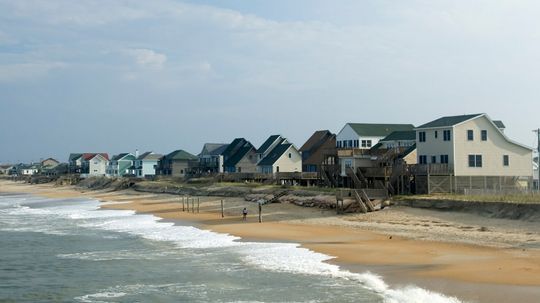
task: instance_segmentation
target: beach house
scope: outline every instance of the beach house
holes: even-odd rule
[[[372,160],[377,160],[377,156],[372,154],[374,150],[378,150],[380,146],[378,142],[395,132],[410,131],[414,131],[414,125],[410,124],[382,124],[360,123],[347,123],[336,136],[336,146],[338,150],[338,154],[341,171],[341,176],[345,177],[348,174],[355,173],[360,168],[372,167],[378,164]]]
[[[102,153],[97,153],[93,154],[83,154],[82,158],[83,160],[83,166],[82,170],[83,174],[87,174],[89,176],[105,176],[107,167],[109,161],[108,154]]]
[[[507,137],[504,132],[504,124],[499,121],[494,121],[486,113],[442,117],[415,128],[418,164],[423,165],[423,169],[416,169],[419,177],[422,170],[426,176],[416,179],[417,183],[425,184],[421,191],[433,192],[434,178],[438,175],[436,190],[461,192],[466,189],[497,190],[512,189],[529,186],[532,181],[533,169],[531,165],[532,149]],[[424,181],[425,177],[431,177],[433,182]]]
[[[302,172],[302,157],[298,149],[286,139],[277,134],[269,137],[257,151],[257,158],[260,159],[257,163],[257,171],[263,173],[298,172]]]
[[[155,172],[160,175],[178,177],[183,177],[190,173],[191,168],[198,166],[198,157],[184,150],[176,150],[164,156],[159,160],[158,165],[158,170]]]
[[[198,156],[199,159],[198,170],[201,173],[222,173],[224,165],[224,156],[223,154],[229,145],[230,144],[216,143],[206,143]]]
[[[327,163],[329,159],[333,159],[337,156],[336,141],[336,135],[327,130],[319,130],[314,133],[302,146],[299,151],[301,152],[302,158],[302,172],[321,172],[322,163]]]
[[[41,161],[41,165],[44,167],[53,167],[59,164],[60,164],[60,162],[52,158],[48,158],[46,159]]]
[[[247,140],[243,138],[235,138],[227,147],[223,152],[223,171],[229,173],[253,173],[257,171],[257,157],[256,150],[252,143]]]
[[[129,174],[130,172],[129,170],[136,158],[133,154],[129,153],[120,153],[120,154],[113,156],[108,163],[106,171],[106,176],[116,177],[120,177]]]
[[[150,151],[144,153],[140,155],[133,161],[133,165],[129,169],[129,174],[141,178],[148,176],[152,176],[156,175],[156,171],[159,162],[163,155],[155,153]]]

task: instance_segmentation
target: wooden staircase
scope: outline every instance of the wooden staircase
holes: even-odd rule
[[[279,198],[283,197],[284,196],[290,192],[287,190],[285,190],[275,195],[274,196],[274,197],[268,200],[261,204],[268,204],[275,203],[279,203]]]

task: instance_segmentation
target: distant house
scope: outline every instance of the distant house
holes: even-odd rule
[[[315,132],[304,144],[300,149],[302,157],[302,172],[321,172],[321,166],[330,156],[332,159],[337,155],[336,144],[336,135],[327,130],[321,130]]]
[[[0,174],[5,175],[10,175],[14,167],[14,166],[10,164],[5,164],[7,165],[0,165]]]
[[[198,156],[199,160],[198,170],[202,173],[222,173],[224,165],[224,156],[223,154],[229,145],[228,144],[214,143],[205,143],[202,150]]]
[[[395,132],[414,131],[414,126],[411,124],[381,124],[359,123],[347,123],[338,134],[336,137],[336,144],[338,151],[339,163],[341,167],[341,176],[346,176],[349,168],[354,172],[359,168],[369,168],[377,165],[378,154],[373,152],[379,150],[383,143],[378,142]],[[385,144],[391,145],[396,140],[389,139]]]
[[[271,135],[257,150],[257,160],[260,161],[268,155],[274,148],[280,144],[285,144],[289,143],[287,140],[280,135]]]
[[[255,147],[248,141],[242,138],[236,138],[232,143],[228,145],[224,152],[224,165],[223,163],[224,172],[233,173],[253,173],[257,171],[257,156]]]
[[[105,175],[106,171],[106,167],[109,159],[108,153],[70,153],[68,161],[69,173],[74,173],[88,175],[96,176]],[[100,154],[100,157],[95,157]]]
[[[89,159],[84,162],[88,164],[84,165],[88,167],[87,171],[85,168],[85,173],[89,175],[90,176],[105,176],[107,172],[107,166],[109,163],[109,158],[107,154],[92,154],[87,156],[83,156],[83,159]]]
[[[159,161],[158,166],[158,170],[157,172],[161,175],[180,177],[184,177],[189,173],[191,168],[198,165],[198,157],[190,153],[183,150],[176,150],[166,155]]]
[[[34,175],[38,173],[40,169],[40,165],[38,164],[27,164],[29,165],[21,164],[18,169],[19,171],[19,175],[29,176]]]
[[[122,153],[112,157],[108,163],[106,171],[106,175],[116,177],[120,177],[129,174],[129,170],[133,163],[136,159],[134,155],[130,153]]]
[[[302,158],[300,153],[296,147],[292,144],[288,143],[283,143],[285,144],[280,144],[274,147],[262,160],[258,162],[259,171],[263,173],[297,172],[302,172]]]
[[[52,158],[49,158],[42,161],[41,160],[41,165],[44,167],[53,167],[59,164],[60,164],[60,162]]]
[[[410,131],[414,130],[414,126],[411,124],[381,124],[359,123],[347,123],[336,136],[336,147],[339,149],[363,149],[367,150],[375,145],[382,139],[396,131]]]
[[[46,166],[42,167],[41,172],[42,175],[49,176],[57,176],[67,174],[69,170],[69,167],[67,163],[59,163],[58,165],[52,166]]]
[[[470,114],[472,115],[450,116],[440,118],[420,126],[416,130],[416,141],[419,164],[447,164],[455,176],[521,176],[532,177],[532,168],[531,163],[532,149],[509,139],[500,128],[501,124],[495,123],[487,114]]]
[[[163,155],[150,152],[146,152],[137,157],[137,159],[133,161],[133,165],[130,169],[129,174],[135,175],[136,177],[140,177],[151,176],[156,175],[156,170],[158,166],[159,161],[163,156]]]

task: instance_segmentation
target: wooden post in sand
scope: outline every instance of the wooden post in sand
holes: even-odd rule
[[[186,197],[187,212],[189,213],[190,211],[189,196]]]
[[[223,199],[221,199],[221,215],[223,219],[224,217],[224,206]]]
[[[184,197],[182,197],[182,211],[185,212],[185,208]]]
[[[195,198],[192,198],[192,213],[195,213]]]
[[[259,223],[262,223],[262,204],[260,203],[258,204],[259,216]]]
[[[197,213],[199,213],[200,205],[200,199],[198,196],[197,201]]]

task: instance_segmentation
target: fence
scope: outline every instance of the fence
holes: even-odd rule
[[[434,176],[426,175],[424,176],[416,176],[415,181],[416,194],[449,193],[468,194],[472,195],[485,194],[497,194],[520,193],[528,192],[532,190],[532,177],[506,176]]]

